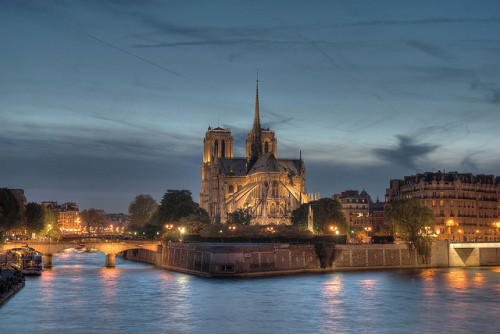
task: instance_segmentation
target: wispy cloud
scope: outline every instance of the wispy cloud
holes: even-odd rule
[[[451,57],[449,54],[434,44],[429,42],[411,40],[406,43],[411,47],[414,48],[423,53],[439,59],[448,61]]]
[[[92,35],[88,34],[86,35],[98,42],[106,46],[117,50],[130,56],[156,67],[160,69],[176,76],[180,76],[180,74],[157,63],[151,61],[143,57],[139,56],[124,49],[114,44],[107,42]]]
[[[487,102],[494,104],[500,104],[500,87],[495,83],[491,82],[487,83],[479,81],[475,81],[470,84],[470,89],[473,90],[482,92],[486,93],[484,97]]]
[[[500,18],[490,17],[492,18],[480,18],[476,19],[472,18],[432,18],[428,19],[400,20],[383,19],[379,20],[372,20],[352,22],[339,23],[330,25],[332,27],[336,27],[340,28],[347,27],[373,26],[384,25],[417,25],[440,24],[470,23],[496,23],[500,22]]]
[[[381,159],[387,162],[410,168],[414,168],[418,159],[426,155],[435,151],[440,146],[424,143],[420,144],[416,143],[414,139],[408,136],[398,135],[397,138],[399,142],[398,145],[392,148],[381,148],[373,149],[372,152]]]

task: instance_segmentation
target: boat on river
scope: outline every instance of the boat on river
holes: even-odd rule
[[[30,247],[26,246],[22,248],[11,249],[11,251],[15,258],[15,263],[17,267],[21,270],[24,275],[41,275],[43,270],[42,263],[42,254],[38,252],[34,249]]]

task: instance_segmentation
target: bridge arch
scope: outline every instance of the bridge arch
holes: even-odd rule
[[[158,252],[160,243],[157,241],[104,241],[100,240],[98,241],[90,240],[92,241],[78,242],[39,242],[17,243],[10,243],[3,245],[3,250],[25,247],[27,245],[42,254],[45,269],[53,267],[53,254],[62,252],[66,249],[75,248],[85,246],[86,248],[95,249],[106,254],[105,267],[115,267],[115,258],[117,254],[127,250],[138,249],[146,249],[154,252]]]

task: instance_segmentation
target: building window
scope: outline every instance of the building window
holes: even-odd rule
[[[266,140],[264,147],[265,145],[264,149],[264,153],[268,153],[269,151],[269,144]]]
[[[275,180],[272,184],[272,196],[274,197],[278,197],[278,184]]]
[[[234,193],[234,186],[233,185],[229,185],[228,191],[230,192],[228,193]]]
[[[271,215],[275,215],[276,213],[277,212],[275,203],[272,203],[270,206],[270,213]]]
[[[223,159],[225,156],[225,142],[223,139],[221,142],[221,155],[220,155]]]
[[[219,141],[215,140],[214,153],[215,153],[214,155],[218,157],[219,156],[218,149],[218,142]]]

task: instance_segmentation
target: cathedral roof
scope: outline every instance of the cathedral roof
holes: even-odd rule
[[[233,174],[236,176],[242,176],[246,175],[246,164],[247,160],[245,158],[241,158],[225,159],[223,158],[218,160],[219,162],[220,173],[222,174],[229,175]]]
[[[266,153],[257,160],[254,165],[251,169],[248,174],[252,174],[260,172],[277,172],[286,173],[292,176],[300,174],[300,160],[284,159],[276,159],[273,153]]]
[[[300,175],[301,165],[301,160],[297,159],[278,159],[278,161],[284,170],[287,171],[290,176]]]

